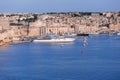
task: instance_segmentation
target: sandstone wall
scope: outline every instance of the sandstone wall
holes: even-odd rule
[[[110,30],[120,31],[120,24],[116,24],[118,25],[110,25]]]
[[[2,33],[0,33],[0,46],[2,46],[8,44],[12,41],[11,39],[14,33],[14,31],[12,30],[8,30]]]

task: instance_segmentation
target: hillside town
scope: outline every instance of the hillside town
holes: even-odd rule
[[[61,34],[61,35],[67,32],[79,34],[105,34],[103,33],[111,34],[115,32],[120,32],[120,12],[102,12],[104,13],[96,12],[69,12],[67,13],[45,13],[41,14],[23,13],[0,13],[0,46],[11,43],[13,40],[13,38],[22,37],[28,41],[29,41],[29,37],[30,38],[36,37],[48,34],[51,32],[57,34]]]

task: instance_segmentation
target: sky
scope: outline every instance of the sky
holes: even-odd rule
[[[0,12],[23,12],[36,13],[40,13],[55,12],[116,12],[120,11],[120,0],[0,0]]]

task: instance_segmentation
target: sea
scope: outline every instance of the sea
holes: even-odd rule
[[[12,44],[6,47],[0,48],[0,80],[120,80],[120,36],[112,35],[90,35],[92,36],[84,37],[76,37],[75,41],[71,43],[37,43],[31,42],[19,44]],[[83,40],[85,39],[86,41]]]

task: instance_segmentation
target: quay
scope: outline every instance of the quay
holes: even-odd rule
[[[88,12],[67,12],[65,13],[56,13],[36,14],[32,14],[16,13],[11,14],[11,13],[8,14],[0,13],[0,46],[1,46],[12,43],[17,43],[30,42],[32,39],[32,37],[40,37],[40,36],[49,34],[51,32],[55,34],[61,34],[61,35],[67,32],[78,34],[78,36],[85,36],[103,34],[112,34],[120,33],[120,13],[118,12]],[[17,37],[21,38],[19,39],[21,40],[14,40],[12,39]],[[80,34],[83,33],[85,34]],[[120,34],[116,34],[118,35]]]

